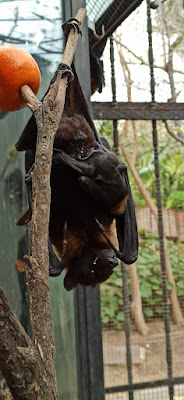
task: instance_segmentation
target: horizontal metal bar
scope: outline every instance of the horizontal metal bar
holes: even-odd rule
[[[121,119],[130,120],[180,120],[184,119],[184,103],[180,103],[170,102],[166,103],[136,102],[137,103],[129,102],[115,102],[117,103],[109,102],[92,102],[92,106],[93,118],[97,120],[123,120]]]
[[[116,386],[114,387],[105,388],[105,393],[109,393],[128,392],[134,390],[139,390],[149,388],[159,387],[163,386],[167,386],[171,384],[176,385],[180,384],[184,384],[184,375],[183,377],[179,377],[173,378],[170,380],[169,379],[152,381],[147,382],[135,383],[131,385]]]

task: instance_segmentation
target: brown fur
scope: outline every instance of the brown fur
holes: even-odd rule
[[[110,249],[109,245],[104,237],[97,227],[93,225],[89,225],[87,229],[76,232],[77,231],[69,229],[67,233],[66,244],[66,251],[64,255],[65,259],[66,267],[67,271],[70,267],[70,264],[73,258],[80,258],[83,253],[85,248],[90,249],[93,241],[98,248]],[[115,227],[115,221],[113,221],[109,224],[104,225],[104,229],[106,234],[114,245],[114,246],[118,246],[118,242]],[[57,256],[61,261],[63,257],[63,240],[58,240],[53,243],[56,250]]]

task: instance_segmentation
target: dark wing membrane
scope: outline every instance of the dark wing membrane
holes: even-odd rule
[[[98,136],[95,126],[93,122],[85,99],[75,70],[74,64],[72,64],[72,69],[74,76],[74,80],[68,83],[66,94],[66,98],[64,111],[69,110],[74,113],[82,114],[92,129],[93,130],[96,141],[100,142],[100,138]],[[28,122],[21,136],[16,145],[16,149],[19,151],[27,150],[31,150],[36,148],[37,131],[37,127],[36,122],[33,115]],[[46,93],[47,94],[48,90]]]
[[[65,107],[70,108],[68,109],[72,112],[76,112],[79,114],[83,115],[86,120],[92,129],[94,133],[95,137],[98,142],[100,142],[100,139],[97,132],[93,121],[90,114],[88,106],[83,94],[78,78],[75,68],[74,64],[72,62],[72,69],[74,76],[74,80],[69,83],[66,94],[66,100]]]
[[[122,172],[122,175],[125,180],[127,186],[128,192],[128,197],[127,206],[124,214],[116,218],[116,226],[120,252],[122,253],[121,260],[126,264],[133,264],[137,260],[138,254],[138,236],[136,219],[134,205],[130,186],[127,171],[125,168]]]
[[[18,151],[31,150],[35,149],[36,148],[37,132],[37,128],[36,121],[33,115],[32,115],[19,139],[15,146]]]

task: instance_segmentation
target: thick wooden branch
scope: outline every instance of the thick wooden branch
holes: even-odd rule
[[[32,176],[33,207],[32,212],[32,219],[30,239],[30,257],[25,257],[25,263],[26,279],[29,298],[30,310],[30,318],[32,334],[32,342],[29,338],[12,312],[9,304],[5,299],[3,290],[0,291],[0,368],[16,400],[31,400],[41,399],[58,400],[58,396],[54,362],[54,347],[49,286],[48,282],[49,270],[48,237],[50,206],[51,195],[50,190],[50,176],[53,148],[54,137],[58,127],[63,111],[65,100],[67,78],[60,79],[60,75],[52,86],[41,104],[28,86],[24,85],[21,89],[21,93],[27,103],[27,106],[33,111],[37,124],[38,132],[34,172]],[[62,62],[71,65],[78,38],[78,34],[77,30],[71,30],[69,34]],[[80,9],[75,17],[79,20],[80,27],[85,17],[85,9]]]
[[[13,398],[9,388],[6,381],[1,374],[0,372],[0,399],[3,400],[13,400]]]
[[[59,122],[61,118],[64,106],[67,78],[59,79],[59,86],[55,99],[53,99],[53,94],[54,86],[58,87],[58,79],[54,84],[41,105],[39,105],[35,113],[38,129],[37,147],[36,152],[34,173],[32,177],[33,193],[33,212],[31,229],[30,252],[32,257],[31,261],[34,260],[38,263],[41,275],[44,280],[48,279],[49,268],[48,247],[48,232],[50,208],[50,200],[51,196],[50,191],[50,172],[51,168],[53,144],[54,138]],[[69,35],[62,61],[69,65],[71,64],[76,46],[78,35],[77,31],[72,30]],[[39,343],[45,356],[48,357],[48,348],[46,347],[44,352],[45,342],[41,333],[40,332],[43,326],[38,319],[37,324],[41,325],[36,327],[33,320],[32,323],[33,339],[35,343]],[[31,284],[32,280],[29,279],[29,275],[27,275],[28,280],[27,282],[31,300],[30,304],[31,308],[34,307],[34,302],[36,302],[35,308],[38,313],[38,307],[40,307],[40,314],[48,312],[46,303],[50,300],[45,301],[45,306],[43,310],[43,304],[38,304],[36,299],[33,300],[32,294],[33,288]],[[81,9],[75,17],[82,22],[85,16],[85,10]],[[49,288],[48,290],[48,298],[49,296]]]
[[[50,371],[49,366],[43,359],[41,349],[39,347],[34,346],[31,340],[24,330],[17,318],[13,312],[9,303],[1,287],[0,288],[0,369],[13,395],[13,399],[20,400],[34,400],[42,398],[46,399],[48,396],[54,400],[58,399],[54,381],[49,379],[50,377]],[[7,399],[11,398],[8,394]],[[49,388],[48,389],[47,380],[49,384]],[[34,284],[34,279],[32,281]]]
[[[51,194],[50,189],[50,175],[52,159],[54,137],[63,112],[65,98],[67,79],[57,79],[51,88],[41,105],[39,104],[37,109],[34,114],[36,119],[38,130],[34,172],[32,178],[32,187],[33,201],[30,246],[30,251],[31,257],[26,259],[26,274],[27,284],[30,302],[30,309],[31,325],[33,342],[37,346],[44,361],[48,368],[51,381],[56,380],[53,354],[54,344],[53,337],[49,285],[48,287],[49,264],[48,245],[48,236]],[[71,65],[78,38],[78,34],[77,30],[71,30],[69,34],[66,46],[62,60],[65,64]],[[81,8],[76,17],[82,25],[85,15],[85,10]],[[54,100],[53,92],[56,96]]]
[[[30,339],[22,327],[17,318],[14,314],[7,300],[1,287],[0,288],[0,369],[8,384],[15,397],[20,391],[22,393],[21,397],[16,397],[22,399],[27,399],[24,393],[29,391],[28,388],[30,383],[31,375],[33,374],[34,364],[35,358],[29,357],[29,368],[26,372],[26,357],[23,351],[31,352],[28,354],[33,354],[33,348],[32,343]],[[30,359],[32,358],[32,365],[31,367]]]

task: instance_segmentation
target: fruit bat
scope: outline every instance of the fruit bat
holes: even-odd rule
[[[68,75],[74,79],[68,79],[68,84],[63,115],[60,121],[55,137],[50,181],[51,187],[51,196],[49,234],[49,251],[50,263],[49,272],[50,276],[58,276],[65,268],[67,272],[64,279],[64,286],[67,290],[71,290],[78,284],[94,286],[106,280],[112,273],[119,259],[130,265],[136,261],[138,252],[138,240],[135,214],[132,196],[125,164],[120,161],[116,155],[112,153],[106,141],[99,138],[84,98],[74,66],[70,69],[66,64],[60,64],[59,69],[62,76]],[[32,116],[25,128],[16,146],[18,151],[26,151],[25,161],[26,171],[26,179],[30,208],[19,221],[19,225],[25,224],[31,219],[31,172],[34,168],[37,128],[34,116]],[[119,243],[119,250],[116,248]]]
[[[103,65],[103,61],[98,58],[95,53],[91,51],[90,54],[90,66],[91,84],[91,95],[95,93],[95,92],[97,89],[99,93],[101,93],[105,82],[104,81]]]

